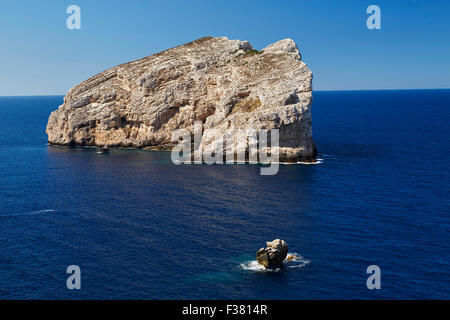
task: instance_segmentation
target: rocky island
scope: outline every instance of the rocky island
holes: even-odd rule
[[[207,130],[224,131],[231,129],[279,129],[279,149],[280,161],[314,161],[317,153],[312,137],[311,116],[312,90],[312,73],[302,60],[297,45],[290,39],[281,40],[259,51],[254,49],[248,41],[230,40],[224,37],[206,37],[141,59],[111,68],[77,85],[68,92],[62,105],[50,115],[46,130],[50,144],[61,145],[127,147],[161,149],[170,149],[175,143],[171,140],[172,132],[177,129],[186,129],[193,133],[194,121],[201,121],[204,127],[203,146],[214,142]]]
[[[266,268],[272,269],[273,268],[279,268],[283,267],[283,261],[287,258],[288,254],[288,245],[284,240],[276,239],[270,242],[266,242],[266,248],[262,248],[258,250],[256,254],[256,258],[258,263]]]

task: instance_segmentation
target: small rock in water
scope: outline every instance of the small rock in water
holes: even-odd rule
[[[283,262],[287,255],[288,251],[288,245],[284,240],[276,239],[271,242],[266,242],[267,247],[259,249],[256,254],[256,258],[257,262],[267,268],[277,268],[283,266]]]
[[[100,150],[101,153],[109,153],[110,150],[106,144],[105,146],[101,147]]]

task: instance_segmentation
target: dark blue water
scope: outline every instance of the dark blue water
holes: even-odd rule
[[[449,267],[450,253],[449,232],[450,90],[434,91],[322,92],[316,92],[313,107],[314,136],[323,164],[282,166],[276,176],[261,176],[257,165],[192,165],[176,166],[170,163],[170,153],[132,150],[113,150],[108,156],[89,149],[58,148],[46,145],[45,127],[49,113],[62,102],[62,97],[0,97],[0,298],[81,298],[85,299],[132,298],[156,299],[171,298],[285,299],[370,298],[450,298]],[[311,262],[302,267],[269,273],[244,270],[240,264],[253,259],[255,251],[274,238],[286,239],[292,252],[296,252]],[[81,266],[82,289],[71,291],[66,288],[66,267],[73,264]],[[370,291],[366,287],[366,268],[373,263],[381,268],[381,290]]]

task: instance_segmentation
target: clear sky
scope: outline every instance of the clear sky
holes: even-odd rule
[[[226,36],[231,39],[248,40],[257,50],[284,38],[292,38],[298,44],[304,60],[314,73],[314,90],[450,88],[450,1],[446,0],[276,0],[269,1],[261,0],[184,0],[141,0],[114,1],[110,0],[8,0],[3,0],[0,9],[0,95],[36,95],[65,94],[71,87],[103,70],[118,64],[137,59],[204,36]],[[366,26],[366,7],[376,3],[381,9],[381,30],[369,30]],[[81,30],[70,30],[66,28],[66,8],[73,3],[81,8]]]

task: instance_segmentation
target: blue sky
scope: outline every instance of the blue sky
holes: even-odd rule
[[[260,49],[283,38],[292,38],[297,42],[304,60],[314,73],[314,90],[450,88],[450,0],[393,0],[389,1],[373,0],[315,0],[267,1],[201,0],[179,1],[171,0],[157,1],[51,0],[27,1],[2,1],[0,12],[0,95],[36,95],[65,94],[71,87],[103,70],[118,64],[143,57],[174,46],[205,36],[226,36],[231,39],[248,40],[255,48]],[[81,8],[82,30],[67,30],[66,25],[66,8],[74,3]],[[376,3],[381,9],[382,30],[369,30],[366,26],[366,7]]]

